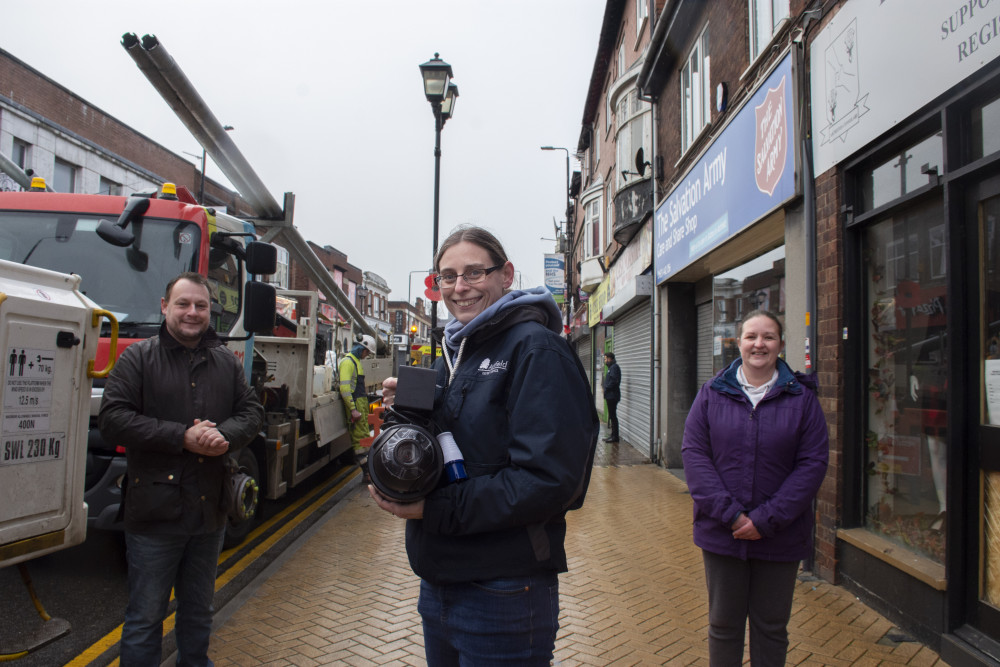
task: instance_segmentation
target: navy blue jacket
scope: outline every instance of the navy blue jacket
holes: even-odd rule
[[[616,362],[612,362],[607,368],[607,372],[602,382],[603,393],[605,400],[614,402],[620,400],[620,390],[621,372],[620,368]]]
[[[423,519],[407,521],[406,542],[411,566],[417,575],[437,585],[568,570],[564,546],[566,510],[581,506],[589,481],[599,427],[594,402],[583,367],[568,343],[545,324],[545,311],[530,304],[504,310],[468,337],[449,384],[449,369],[439,359],[434,417],[439,430],[452,432],[463,454],[469,480],[440,486],[425,499]]]
[[[777,382],[755,407],[740,387],[735,374],[743,359],[738,359],[701,388],[686,419],[682,450],[685,475],[694,505],[694,541],[697,546],[714,553],[745,559],[752,558],[776,561],[797,561],[810,555],[814,519],[811,504],[824,479],[828,460],[828,427],[815,392],[815,376],[796,373],[779,358]],[[763,538],[754,541],[733,539],[731,525],[741,512],[746,512]]]

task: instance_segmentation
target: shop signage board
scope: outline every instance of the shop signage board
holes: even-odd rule
[[[797,87],[792,54],[788,53],[732,119],[683,179],[657,208],[654,217],[655,284],[660,284],[695,260],[719,246],[796,195],[798,179],[796,116]]]
[[[927,2],[851,0],[842,6],[810,44],[811,109],[812,113],[814,174],[823,174],[956,84],[997,59],[1000,54],[1000,24],[995,7],[979,0],[938,0]]]

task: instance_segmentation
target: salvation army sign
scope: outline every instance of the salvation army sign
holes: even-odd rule
[[[656,285],[731,238],[796,195],[798,186],[797,142],[794,129],[796,80],[790,52],[776,67],[656,210],[654,216],[654,261]]]
[[[773,195],[784,171],[787,154],[786,136],[788,135],[788,119],[784,109],[785,88],[790,84],[784,76],[777,88],[769,89],[762,103],[755,107],[755,115],[757,131],[755,137],[755,158],[754,169],[755,179],[758,189],[769,196]]]

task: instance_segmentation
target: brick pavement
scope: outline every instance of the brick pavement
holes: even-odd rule
[[[571,571],[561,577],[561,625],[556,644],[557,665],[707,665],[707,608],[700,552],[691,543],[691,502],[684,482],[667,470],[647,464],[595,468],[585,508],[570,514],[567,544]],[[361,487],[331,511],[331,516],[309,534],[302,545],[254,590],[220,613],[210,652],[217,667],[263,665],[424,665],[420,620],[416,610],[418,581],[409,568],[403,546],[403,522],[379,510]],[[916,642],[895,642],[888,639],[894,626],[843,589],[803,575],[797,585],[790,628],[789,665],[886,665],[945,666],[934,651]],[[605,448],[598,460],[642,460],[624,449],[613,452]]]

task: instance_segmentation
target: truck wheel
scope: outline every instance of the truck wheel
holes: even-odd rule
[[[223,545],[224,549],[232,548],[242,543],[257,523],[259,517],[255,515],[237,524],[233,524],[232,520],[228,520]],[[254,479],[259,487],[261,482],[258,463],[255,456],[249,447],[245,447],[239,451],[236,458],[241,469],[245,469],[248,475]]]

